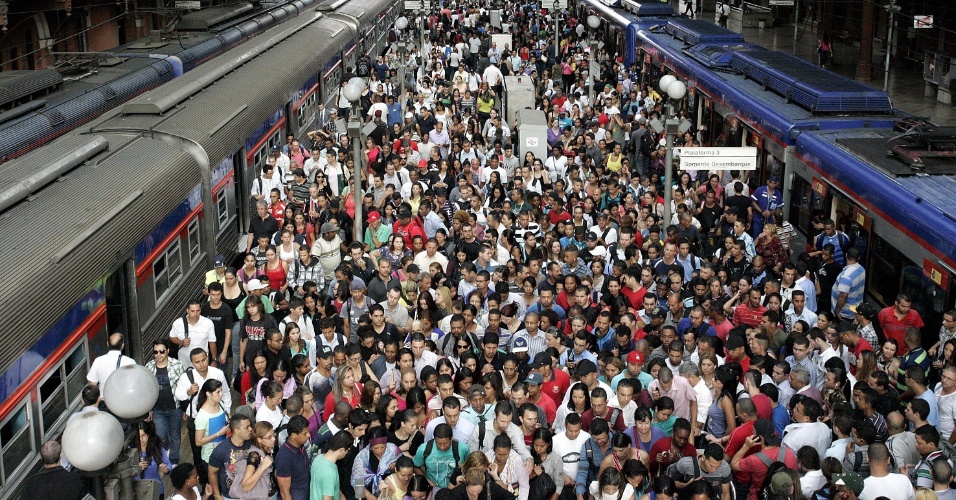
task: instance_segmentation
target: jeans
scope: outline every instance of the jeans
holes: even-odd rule
[[[152,418],[157,434],[162,440],[168,449],[169,458],[171,463],[174,465],[179,464],[181,443],[182,421],[182,413],[180,409],[166,410],[160,410],[154,409],[152,412]]]
[[[234,380],[238,373],[241,361],[239,356],[240,350],[240,323],[238,322],[232,326],[231,344],[230,348],[232,353],[231,360],[231,369],[230,371],[231,375],[230,380]]]

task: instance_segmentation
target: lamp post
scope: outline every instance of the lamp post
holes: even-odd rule
[[[407,61],[406,54],[405,30],[408,26],[408,19],[402,15],[395,21],[395,26],[398,36],[397,46],[399,51],[399,71],[400,87],[399,102],[401,110],[401,114],[404,118],[405,108],[405,102],[404,93],[405,95],[406,74],[405,69]]]
[[[669,98],[665,107],[665,153],[664,203],[664,226],[670,226],[672,217],[673,177],[673,141],[678,131],[679,123],[675,116],[673,104],[683,98],[686,93],[686,85],[671,75],[666,75],[659,81],[659,89]]]
[[[557,67],[560,63],[560,39],[559,16],[559,10],[560,4],[559,0],[554,0],[553,5],[554,24],[555,38],[555,58],[554,65]]]
[[[596,36],[597,29],[600,27],[601,21],[599,17],[595,15],[589,15],[586,22],[591,29],[591,38],[590,42],[591,48],[589,68],[589,76],[590,82],[588,95],[589,103],[593,109],[594,101],[595,86],[597,82],[597,60],[598,40]]]
[[[117,368],[103,384],[103,399],[111,413],[101,412],[88,412],[77,414],[67,425],[62,437],[62,450],[67,459],[76,469],[93,478],[94,497],[101,500],[106,498],[103,486],[104,478],[118,479],[121,489],[119,498],[132,499],[134,495],[132,477],[139,472],[139,454],[127,454],[123,451],[127,446],[128,436],[138,438],[138,432],[125,436],[119,418],[128,423],[141,422],[155,405],[159,394],[159,387],[155,377],[148,369],[139,365],[128,365]]]
[[[365,88],[365,81],[359,77],[354,77],[348,81],[344,90],[345,97],[352,105],[348,126],[348,132],[353,152],[353,186],[352,193],[354,198],[355,210],[353,225],[353,241],[362,242],[362,216],[361,212],[363,199],[361,185],[360,138],[362,125],[360,117],[361,110],[359,105],[362,94]]]

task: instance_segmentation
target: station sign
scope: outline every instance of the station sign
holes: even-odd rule
[[[177,0],[175,3],[175,7],[178,9],[197,10],[201,10],[201,2],[198,0]]]
[[[693,148],[675,148],[675,154],[680,156],[680,170],[757,170],[757,148],[753,147],[695,147]]]

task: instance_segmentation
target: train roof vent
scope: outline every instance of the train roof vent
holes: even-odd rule
[[[893,107],[887,94],[832,72],[825,70],[814,64],[789,54],[756,47],[752,47],[734,53],[731,59],[731,67],[742,72],[748,77],[807,110],[816,113],[842,114],[847,113],[864,113],[885,114],[892,113]]]
[[[730,62],[734,53],[749,45],[719,45],[701,44],[686,49],[686,53],[699,62],[710,68],[726,68],[730,66]]]
[[[177,24],[176,28],[181,31],[207,31],[212,30],[226,22],[230,21],[252,11],[254,7],[251,3],[245,2],[210,7],[184,15]]]
[[[642,2],[631,0],[621,0],[621,5],[627,10],[639,16],[648,17],[670,17],[675,16],[674,7],[668,3],[656,2]]]
[[[0,110],[9,110],[35,99],[49,94],[61,88],[63,84],[63,76],[54,69],[34,71],[8,71],[0,72]]]
[[[666,32],[690,45],[695,45],[703,43],[720,44],[724,44],[745,43],[743,35],[728,30],[708,21],[679,18],[669,21],[666,28]]]

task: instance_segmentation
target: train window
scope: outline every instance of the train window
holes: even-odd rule
[[[225,227],[229,219],[228,202],[225,189],[219,193],[216,203],[216,208],[219,226],[219,230]]]
[[[157,303],[161,301],[168,290],[178,281],[182,274],[181,264],[180,247],[179,240],[175,240],[164,253],[157,258],[153,265],[154,275],[155,298]]]
[[[83,389],[87,383],[86,376],[87,366],[86,343],[84,339],[84,342],[77,346],[74,350],[64,362],[64,371],[67,381],[67,399],[71,402],[80,398]]]
[[[0,454],[2,452],[3,482],[6,482],[14,477],[18,468],[31,462],[30,458],[36,451],[30,424],[29,406],[24,402],[20,407],[12,413],[0,427]]]
[[[190,222],[187,233],[187,237],[189,260],[190,263],[198,259],[201,255],[201,243],[198,218]]]
[[[57,367],[39,387],[39,399],[41,412],[41,433],[45,437],[52,431],[60,418],[67,411],[68,405],[65,388],[61,375],[61,370]]]

